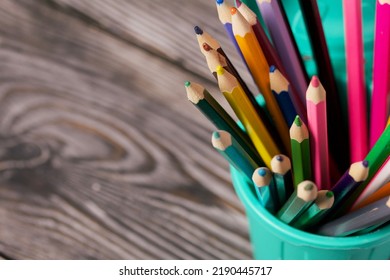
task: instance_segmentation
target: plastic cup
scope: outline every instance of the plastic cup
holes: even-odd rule
[[[381,259],[390,259],[390,224],[373,232],[359,236],[347,237],[330,237],[317,235],[299,230],[283,223],[261,206],[258,200],[252,183],[237,171],[233,168],[231,168],[232,181],[237,194],[244,206],[249,225],[249,232],[254,258],[270,260],[276,259],[313,260],[347,260],[364,259],[368,260]]]

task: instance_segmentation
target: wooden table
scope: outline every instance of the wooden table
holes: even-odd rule
[[[247,225],[242,206],[232,187],[226,161],[211,147],[210,140],[213,127],[187,100],[183,84],[185,80],[200,82],[222,100],[213,79],[199,50],[192,27],[198,24],[217,38],[235,63],[239,61],[218,19],[214,0],[183,1],[144,0],[1,0],[0,6],[0,258],[11,259],[242,259],[251,258],[251,250],[247,234]]]

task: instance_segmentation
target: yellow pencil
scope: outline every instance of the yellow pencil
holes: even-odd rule
[[[257,86],[263,95],[266,102],[266,105],[275,123],[276,128],[281,136],[284,145],[290,156],[291,147],[289,141],[289,130],[282,113],[271,91],[269,75],[269,65],[250,25],[236,8],[231,8],[232,18],[232,26],[234,35],[254,80]]]
[[[224,69],[223,67],[219,65],[216,70],[218,77],[218,82],[220,90],[224,95],[235,113],[244,126],[248,134],[267,167],[271,169],[271,159],[276,155],[280,153],[278,148],[263,122],[258,116],[245,93],[235,77]]]

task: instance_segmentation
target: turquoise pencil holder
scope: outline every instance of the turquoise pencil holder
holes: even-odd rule
[[[359,236],[347,237],[329,237],[317,235],[296,229],[282,222],[261,206],[258,200],[252,183],[231,166],[231,172],[233,185],[237,194],[244,206],[249,225],[249,232],[253,253],[255,259],[275,260],[279,259],[302,260],[355,260],[360,259],[369,260],[390,259],[390,224],[373,232]]]

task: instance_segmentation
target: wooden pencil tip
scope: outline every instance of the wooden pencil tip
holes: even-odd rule
[[[191,82],[189,81],[185,81],[184,86],[185,84],[186,89],[187,88],[191,85]]]
[[[296,115],[295,120],[294,118],[294,123],[299,127],[303,126],[302,125],[301,119],[300,119],[299,115]]]
[[[235,15],[237,12],[237,8],[233,7],[231,9],[231,15]]]
[[[319,87],[320,83],[318,78],[317,76],[313,76],[311,80],[311,85],[316,88]]]
[[[196,26],[195,25],[194,30],[197,35],[202,35],[203,34],[203,30],[198,26]]]
[[[218,65],[216,69],[217,75],[223,75],[225,71],[223,67],[220,65]]]
[[[202,46],[204,50],[208,52],[209,51],[213,48],[209,47],[211,46],[206,43],[203,43]]]

